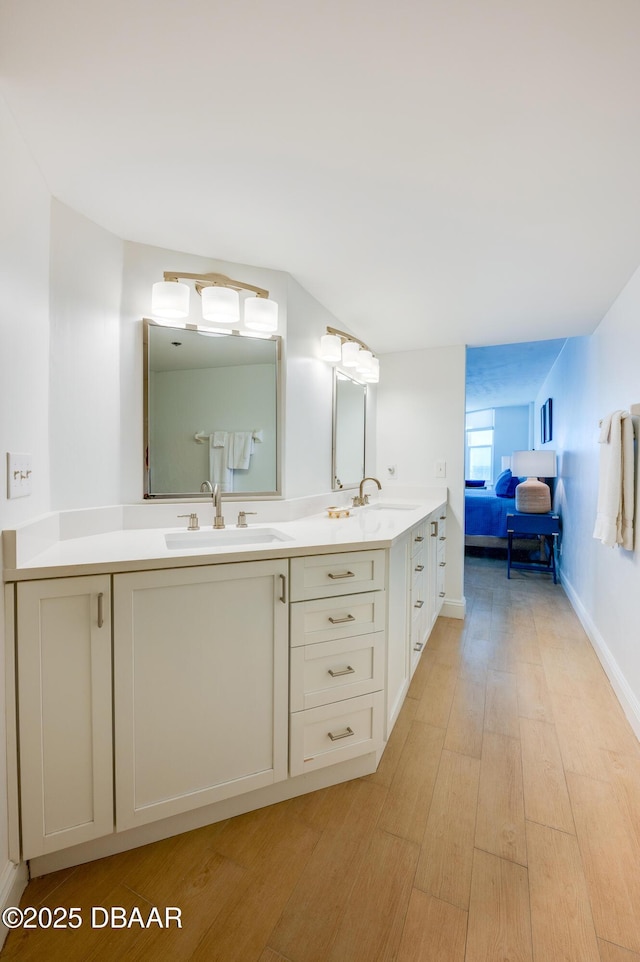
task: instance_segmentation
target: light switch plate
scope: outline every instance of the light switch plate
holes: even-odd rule
[[[12,499],[29,496],[32,494],[32,455],[23,453],[15,453],[7,452],[7,498]]]
[[[438,478],[446,478],[446,461],[437,461],[435,467],[436,468],[435,475]]]

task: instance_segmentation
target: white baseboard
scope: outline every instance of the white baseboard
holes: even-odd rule
[[[466,600],[464,597],[460,599],[448,599],[444,601],[440,613],[441,616],[464,620],[466,612]]]
[[[18,906],[22,895],[28,883],[28,872],[26,863],[15,864],[8,861],[0,877],[0,915],[7,907]],[[0,920],[0,947],[3,945],[8,933],[6,926]]]
[[[586,633],[589,638],[629,722],[636,736],[640,739],[640,702],[629,685],[617,662],[601,634],[595,625],[574,588],[561,572],[561,583]]]

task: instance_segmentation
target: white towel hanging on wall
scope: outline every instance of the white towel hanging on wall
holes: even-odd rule
[[[634,458],[634,430],[629,412],[616,410],[601,421],[599,440],[600,446],[597,513],[593,536],[604,544],[610,546],[618,545],[628,550],[634,550],[634,505],[635,483]]]

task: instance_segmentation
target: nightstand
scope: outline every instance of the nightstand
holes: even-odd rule
[[[556,560],[555,556],[557,539],[560,532],[560,516],[552,513],[534,514],[517,512],[508,514],[506,518],[508,538],[507,567],[507,577],[510,578],[512,568],[547,572],[553,575],[554,585],[557,581]],[[526,563],[512,561],[512,547],[514,535],[522,537],[537,536],[541,539],[541,560]],[[543,560],[547,543],[548,543],[548,558]]]

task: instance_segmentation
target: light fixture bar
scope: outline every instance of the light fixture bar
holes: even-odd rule
[[[359,345],[361,349],[369,351],[371,350],[365,343],[355,336],[339,330],[331,326],[327,326],[326,329],[327,334],[337,335],[343,342],[354,342]]]
[[[203,288],[212,286],[227,287],[238,291],[242,290],[251,291],[261,298],[269,298],[269,291],[265,289],[240,281],[235,280],[225,275],[217,273],[198,274],[194,273],[170,272],[164,272],[164,280],[167,282],[177,282],[180,280],[191,280],[195,281],[195,287],[199,294]]]

